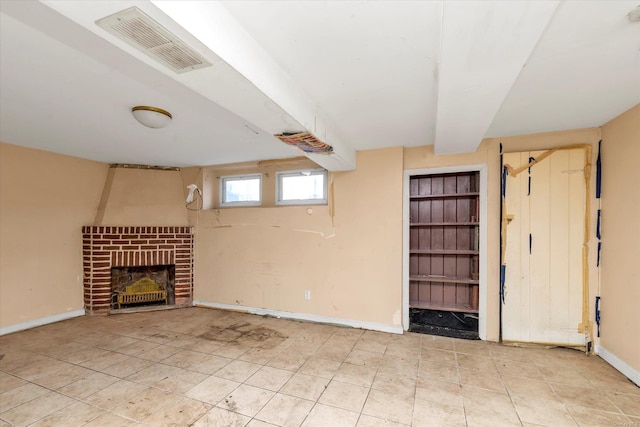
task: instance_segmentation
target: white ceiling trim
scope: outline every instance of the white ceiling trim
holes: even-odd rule
[[[331,171],[355,169],[355,150],[342,141],[324,115],[307,95],[296,83],[246,31],[224,7],[219,1],[192,1],[174,2],[151,0],[155,5],[249,81],[273,103],[279,108],[275,109],[267,102],[263,104],[263,109],[270,113],[256,115],[247,110],[247,103],[230,106],[235,113],[251,121],[272,134],[291,132],[309,131],[322,141],[331,145],[333,149],[333,155],[311,156],[312,160]],[[283,124],[282,113],[288,115]]]
[[[558,5],[558,1],[539,2],[530,1],[526,2],[444,2],[438,89],[435,154],[472,152],[476,150],[538,41],[545,30]],[[498,8],[495,3],[500,3]]]

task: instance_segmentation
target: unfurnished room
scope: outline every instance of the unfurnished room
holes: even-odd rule
[[[640,4],[636,1],[320,1],[0,0],[0,426],[235,426],[242,427],[640,426],[640,178]]]

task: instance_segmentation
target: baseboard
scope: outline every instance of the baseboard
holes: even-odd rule
[[[601,346],[597,345],[594,348],[595,353],[599,355],[600,357],[623,374],[633,382],[640,387],[640,371],[635,369],[619,358]]]
[[[274,317],[313,322],[331,324],[356,328],[378,331],[398,334],[402,334],[403,330],[402,325],[392,325],[380,323],[346,319],[323,316],[302,313],[298,313],[236,305],[194,300],[194,306],[198,306],[238,311],[246,312],[251,314],[273,316]]]
[[[49,324],[85,315],[85,308],[71,311],[22,322],[6,326],[0,327],[0,336]]]

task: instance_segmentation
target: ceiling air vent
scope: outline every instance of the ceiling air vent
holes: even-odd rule
[[[178,73],[191,71],[212,65],[205,58],[189,47],[177,37],[148,16],[135,6],[96,21],[97,25],[154,59]]]

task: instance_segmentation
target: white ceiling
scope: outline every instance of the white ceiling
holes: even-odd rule
[[[271,136],[279,132],[308,130],[335,148],[333,156],[311,155],[312,159],[332,171],[355,167],[355,151],[374,148],[434,144],[439,154],[475,151],[482,138],[599,126],[640,102],[640,23],[630,23],[626,16],[637,5],[637,1],[512,1],[508,2],[402,1],[61,1],[0,1],[0,141],[106,162],[174,166],[209,165],[300,156],[299,152]],[[213,66],[178,75],[98,27],[94,21],[135,5],[210,61]],[[147,129],[136,122],[129,112],[134,105],[152,105],[169,110],[175,119],[164,129]]]

